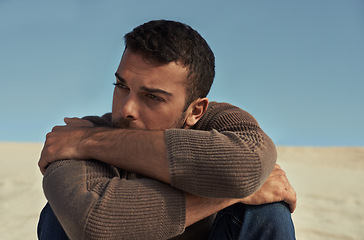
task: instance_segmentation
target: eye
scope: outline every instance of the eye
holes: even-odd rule
[[[164,102],[165,100],[164,99],[157,96],[153,94],[149,93],[148,95],[147,93],[147,97],[154,100]]]
[[[113,83],[114,86],[121,89],[128,89],[128,88],[125,84],[118,82],[117,83]]]

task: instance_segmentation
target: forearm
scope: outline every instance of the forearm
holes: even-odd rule
[[[54,163],[47,169],[44,179],[44,192],[62,226],[71,239],[92,239],[99,238],[108,239],[116,236],[131,239],[144,237],[148,235],[150,239],[160,239],[169,238],[182,233],[185,228],[236,202],[231,199],[209,199],[182,192],[167,185],[150,179],[125,180],[120,178],[118,171],[114,168],[96,161],[85,161],[67,160]]]
[[[187,227],[213,214],[229,206],[238,202],[238,200],[234,199],[226,199],[208,198],[197,196],[192,194],[186,193],[186,227]]]
[[[111,165],[155,179],[172,185],[177,188],[189,193],[212,198],[243,198],[256,191],[266,180],[274,166],[276,159],[275,147],[270,138],[261,131],[260,136],[260,143],[255,146],[243,140],[234,132],[201,131],[193,130],[172,129],[165,131],[128,130],[105,128],[90,129],[90,133],[82,145],[86,154],[84,158],[96,159]]]
[[[259,127],[252,117],[239,109],[238,114],[234,119],[243,119],[227,128],[223,128],[218,131],[206,131],[175,129],[169,129],[165,132],[161,131],[128,130],[116,129],[110,129],[108,133],[101,131],[93,136],[86,146],[93,155],[87,156],[130,171],[134,172],[168,183],[181,190],[201,196],[216,198],[243,198],[256,191],[266,180],[274,166],[276,159],[276,150],[272,141]]]
[[[164,134],[164,131],[129,130],[105,128],[95,128],[90,130],[82,145],[83,150],[86,154],[83,159],[96,159],[103,162],[128,171],[137,173],[166,183],[170,183],[170,177],[168,167],[166,146]]]
[[[173,237],[183,232],[185,224],[185,198],[184,193],[165,184],[147,178],[132,180],[120,179],[116,169],[96,161],[65,160],[51,164],[47,170],[43,182],[44,192],[51,206],[64,229],[71,239],[113,239],[123,237],[130,239],[141,238],[148,235],[152,239],[161,239]]]
[[[250,143],[234,132],[202,131],[191,130],[187,133],[186,130],[171,129],[173,130],[167,130],[166,134],[170,174],[171,178],[171,185],[179,189],[201,196],[216,198],[243,198],[255,192],[266,180],[273,168],[276,160],[276,153],[274,144],[267,136],[262,133],[259,144]]]

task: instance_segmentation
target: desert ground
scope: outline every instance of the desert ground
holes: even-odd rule
[[[364,239],[364,147],[290,147],[278,146],[278,162],[285,171],[298,196],[298,203],[296,211],[292,215],[296,230],[296,238],[302,240],[330,239],[337,240],[351,239],[355,240]],[[2,142],[0,146],[0,240],[36,239],[36,227],[40,211],[46,202],[42,190],[42,176],[38,169],[37,164],[43,143],[10,143]]]

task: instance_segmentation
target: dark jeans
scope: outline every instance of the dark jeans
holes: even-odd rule
[[[230,239],[239,240],[259,240],[272,240],[276,239],[283,240],[288,240],[295,239],[295,232],[288,206],[282,202],[275,203],[255,206],[241,204],[241,203],[233,205],[220,211],[217,215],[210,235],[209,240],[226,240]],[[41,240],[67,240],[68,238],[53,212],[48,202],[41,213],[38,225],[38,238]]]
[[[38,237],[39,240],[69,240],[69,239],[66,234],[55,215],[48,202],[45,207],[43,209],[40,215],[37,231]]]
[[[213,227],[210,234],[209,240],[248,240],[271,240],[275,239],[284,240],[290,240],[295,239],[295,231],[288,205],[283,202],[278,202],[274,203],[255,206],[249,205],[245,205],[241,203],[236,204],[222,210],[217,215]]]

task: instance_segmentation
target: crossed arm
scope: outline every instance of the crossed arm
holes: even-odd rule
[[[242,185],[233,185],[233,181],[225,181],[221,183],[220,179],[226,179],[226,176],[219,176],[218,170],[216,174],[219,184],[211,183],[198,184],[203,181],[205,172],[203,170],[194,175],[202,176],[200,180],[196,179],[197,185],[180,178],[197,169],[190,167],[179,167],[180,160],[189,156],[174,156],[168,145],[168,134],[175,136],[182,133],[176,130],[169,133],[154,131],[136,131],[101,128],[86,128],[87,122],[76,119],[66,119],[67,126],[54,128],[52,133],[48,134],[47,139],[39,164],[43,172],[48,163],[62,159],[97,159],[111,165],[147,176],[166,183],[167,192],[180,191],[186,203],[183,222],[187,226],[223,208],[239,201],[249,204],[258,204],[284,200],[291,204],[291,212],[295,206],[295,194],[287,181],[282,185],[282,180],[286,179],[283,171],[276,167],[270,176],[268,180],[258,192],[249,196],[253,192],[257,190],[265,181],[275,163],[268,163],[270,169],[259,169],[262,173],[251,173],[242,176]],[[191,130],[199,134],[185,141],[179,148],[189,143],[202,134],[206,134],[216,141],[216,134],[221,138],[214,144],[221,145],[220,141],[239,138],[228,131],[224,135],[213,131],[206,131],[202,132]],[[55,179],[62,178],[63,174],[54,175],[55,171],[47,172],[45,179],[45,192],[51,203],[52,196],[56,196],[53,188],[46,188],[51,185],[49,179]],[[255,156],[264,157],[272,153],[264,154],[267,149],[262,149]],[[242,146],[251,145],[250,141],[243,142],[235,141],[236,145],[242,144]],[[147,179],[153,182],[153,186],[163,183]],[[60,201],[56,198],[53,203],[58,206]],[[209,159],[216,160],[213,155],[205,157]],[[232,175],[237,174],[246,174],[238,172],[232,171]],[[68,222],[70,216],[61,218]],[[252,161],[243,164],[257,164]],[[246,184],[253,179],[254,184]],[[193,160],[186,163],[196,164]],[[227,195],[230,199],[220,198]],[[86,197],[90,191],[84,191]],[[54,184],[60,184],[58,180]],[[109,182],[107,177],[104,181]],[[251,151],[244,154],[251,154]],[[172,188],[169,184],[177,188]],[[180,168],[184,171],[179,172]],[[208,143],[211,148],[211,143]]]

